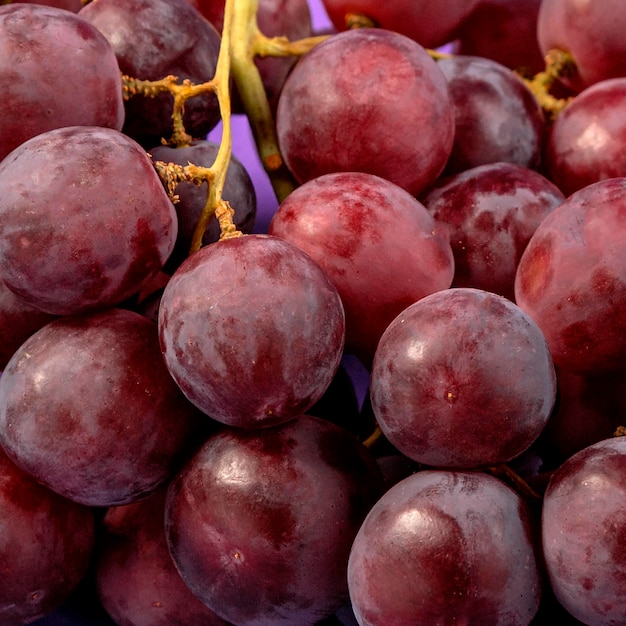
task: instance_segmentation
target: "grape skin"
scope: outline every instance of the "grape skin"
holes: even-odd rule
[[[7,286],[31,306],[54,315],[69,315],[117,305],[141,290],[161,268],[174,247],[177,231],[176,213],[148,156],[138,144],[118,131],[106,128],[73,126],[49,131],[36,136],[22,144],[0,163],[0,271]]]
[[[565,461],[552,477],[545,493],[542,518],[542,541],[546,565],[552,588],[558,600],[575,618],[588,625],[605,626],[622,623],[626,614],[626,595],[623,582],[626,571],[626,557],[623,540],[626,529],[625,491],[626,475],[626,438],[618,437],[602,441],[587,447]]]
[[[189,452],[197,433],[200,415],[186,400],[169,375],[161,356],[155,324],[139,314],[120,308],[86,315],[63,317],[48,324],[28,338],[12,357],[0,378],[0,444],[17,465],[54,491],[76,502],[99,507],[132,502],[150,493],[169,478]]]
[[[277,424],[293,418],[309,408],[323,395],[339,366],[345,339],[345,319],[340,297],[329,279],[312,259],[293,244],[268,235],[245,235],[206,246],[189,257],[176,271],[166,286],[161,301],[158,320],[161,347],[169,370],[187,397],[206,414],[222,423],[253,428]]]
[[[423,470],[404,479],[388,490],[369,512],[353,543],[348,564],[348,582],[353,609],[360,626],[391,624],[398,626],[429,626],[444,624],[527,626],[537,612],[541,595],[541,582],[535,555],[529,512],[517,494],[495,478],[481,473]]]
[[[102,34],[85,20],[66,10],[35,4],[18,3],[0,6],[0,79],[3,86],[3,103],[0,124],[0,161],[11,151],[30,138],[49,130],[67,126],[101,126],[121,130],[125,116],[119,67],[113,50]]]
[[[435,223],[420,202],[398,186],[379,177],[367,173],[347,172],[324,175],[305,183],[289,195],[279,206],[270,223],[268,232],[295,244],[319,263],[339,291],[346,314],[346,349],[355,354],[369,367],[381,335],[390,322],[408,305],[433,292],[449,288],[455,267],[447,235],[437,231]]]
[[[498,295],[476,289],[456,288],[429,295],[410,306],[393,321],[382,336],[374,358],[370,388],[372,406],[381,429],[389,441],[401,452],[413,460],[433,467],[471,469],[510,461],[531,446],[546,425],[555,401],[556,381],[554,369],[545,339],[536,324],[512,302]]]
[[[225,428],[211,437],[170,485],[166,505],[166,534],[169,548],[180,574],[195,594],[213,610],[230,622],[241,625],[282,624],[311,625],[340,609],[348,599],[346,570],[350,546],[364,517],[381,493],[382,479],[377,465],[365,447],[346,431],[322,419],[303,415],[281,425],[261,430]]]
[[[433,182],[441,172],[450,153],[454,137],[454,113],[447,83],[442,73],[423,47],[403,35],[382,29],[361,28],[333,35],[306,54],[291,72],[283,88],[278,105],[276,127],[280,149],[287,166],[300,184],[324,174],[343,171],[359,171],[374,174],[391,181],[414,195]]]

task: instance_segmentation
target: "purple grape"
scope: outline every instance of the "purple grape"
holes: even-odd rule
[[[304,412],[320,399],[339,367],[345,336],[344,312],[338,293],[320,267],[295,245],[269,235],[244,235],[205,246],[191,256],[178,268],[165,288],[159,312],[159,330],[162,350],[169,370],[187,397],[204,412],[219,422],[244,427],[268,426],[289,420]]]
[[[545,427],[555,401],[556,387],[555,373],[545,339],[534,321],[505,297],[476,289],[456,288],[435,293],[410,306],[393,321],[382,336],[373,363],[370,392],[373,409],[381,429],[389,441],[409,458],[429,466],[468,469],[508,462],[529,448]]]
[[[522,254],[536,228],[547,215],[564,200],[564,196],[556,186],[538,172],[512,163],[493,163],[476,167],[443,179],[433,186],[420,198],[426,208],[439,223],[446,225],[454,257],[454,278],[452,285],[456,287],[472,287],[493,292],[514,300],[514,286],[517,267]]]
[[[121,309],[109,309],[102,312],[61,318],[48,324],[27,339],[12,357],[0,378],[0,442],[7,454],[17,465],[54,491],[76,502],[101,507],[132,502],[150,493],[169,478],[191,451],[200,415],[183,396],[166,369],[160,352],[156,325],[137,313]]]
[[[548,215],[537,228],[521,258],[516,275],[515,294],[518,305],[535,320],[547,339],[555,364],[565,370],[585,374],[597,374],[613,370],[623,370],[626,351],[626,321],[623,312],[626,302],[626,255],[623,244],[623,235],[626,228],[626,178],[614,178],[592,184],[574,193]]]
[[[549,176],[566,195],[600,180],[626,176],[626,77],[600,81],[580,92],[568,106],[559,114],[551,127],[546,150],[545,164]]]
[[[453,624],[513,626],[528,626],[537,612],[541,595],[541,582],[537,565],[529,511],[518,495],[498,479],[482,473],[432,470],[418,472],[399,482],[385,493],[368,514],[354,541],[348,562],[348,582],[353,609],[360,626],[391,624],[402,626],[431,626],[435,624]]]
[[[280,204],[270,224],[268,232],[293,243],[310,255],[324,270],[338,290],[346,312],[346,349],[355,354],[369,367],[380,337],[391,321],[406,307],[428,294],[450,287],[454,270],[453,255],[447,235],[438,231],[434,221],[420,202],[398,186],[382,178],[367,173],[347,172],[321,176],[304,184],[294,191]]]
[[[0,625],[7,626],[30,623],[50,613],[65,603],[84,577],[90,562],[94,540],[94,516],[89,508],[70,501],[49,490],[16,466],[0,447],[0,572],[2,579],[0,586]]]
[[[513,71],[493,60],[479,57],[458,55],[439,60],[437,65],[448,81],[455,115],[455,133],[453,147],[443,174],[452,174],[489,163],[510,162],[536,170],[541,160],[545,122],[543,112],[531,91]]]
[[[0,77],[3,87],[3,103],[0,124],[0,161],[11,151],[27,140],[45,131],[68,126],[101,126],[121,130],[124,119],[124,109],[120,71],[113,49],[103,35],[85,20],[66,10],[35,4],[18,3],[0,6]]]
[[[170,486],[166,506],[166,535],[171,554],[182,577],[196,595],[215,612],[234,624],[288,624],[311,625],[335,612],[348,601],[346,570],[350,547],[364,517],[381,493],[382,478],[375,462],[365,447],[346,431],[324,420],[303,415],[278,426],[259,430],[225,428],[211,437]]]
[[[138,144],[118,131],[104,128],[75,126],[57,129],[43,133],[23,143],[0,163],[0,272],[6,285],[28,304],[50,314],[66,315],[117,305],[138,292],[158,273],[173,248],[177,231],[176,213],[148,156]]]
[[[166,264],[165,268],[171,273],[176,269],[189,254],[192,239],[200,214],[206,203],[208,190],[206,184],[199,186],[189,182],[180,182],[173,191],[179,196],[179,201],[174,205],[178,218],[178,234],[175,247]],[[233,219],[237,229],[244,233],[251,233],[254,227],[257,208],[256,192],[249,174],[242,163],[233,154],[229,162],[222,196],[231,206],[235,212]],[[219,144],[205,140],[194,140],[190,146],[178,148],[164,145],[153,147],[149,151],[153,161],[161,161],[183,165],[193,164],[197,166],[210,167],[214,164],[219,148]],[[217,241],[220,236],[220,229],[217,220],[212,218],[207,227],[201,245],[205,245]]]
[[[542,520],[542,536],[544,557],[552,589],[557,599],[575,618],[588,625],[605,626],[622,623],[626,614],[626,590],[623,583],[626,572],[626,555],[623,539],[626,529],[626,438],[619,437],[603,440],[582,450],[567,460],[553,475],[544,496]]]
[[[111,44],[122,72],[130,77],[145,80],[159,80],[169,75],[198,84],[209,81],[214,77],[221,38],[216,29],[185,0],[100,0],[86,4],[78,15],[99,29]],[[124,132],[146,147],[158,145],[162,138],[170,139],[172,132],[172,95],[161,94],[156,97],[134,96],[126,102]],[[195,97],[186,102],[183,120],[186,130],[192,137],[203,138],[219,122],[220,114],[216,96],[211,93]]]
[[[454,137],[454,114],[446,80],[424,48],[409,38],[394,32],[381,29],[361,28],[333,35],[304,56],[289,75],[279,99],[276,124],[279,143],[285,162],[299,183],[333,172],[358,171],[376,175],[391,181],[413,194],[417,194],[437,178],[449,157]]]

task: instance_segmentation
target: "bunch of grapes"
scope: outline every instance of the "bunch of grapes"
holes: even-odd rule
[[[0,626],[342,625],[347,626],[538,626],[555,623],[601,626],[626,623],[626,315],[626,4],[619,0],[398,0],[393,3],[349,0],[0,0],[0,74],[4,92],[0,137]],[[252,137],[252,159],[240,159],[235,148],[244,128]]]

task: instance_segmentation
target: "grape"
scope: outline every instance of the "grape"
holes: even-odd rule
[[[318,265],[294,245],[269,235],[244,235],[206,246],[188,258],[175,272],[164,291],[159,312],[159,332],[162,349],[168,369],[187,397],[204,412],[219,422],[250,428],[273,425],[293,418],[310,408],[323,395],[339,366],[345,338],[344,311],[336,290]]]
[[[19,0],[19,2],[29,4],[39,4],[47,6],[54,7],[67,10],[76,13],[82,8],[83,4],[82,0]],[[11,4],[11,0],[7,0],[7,4]]]
[[[600,81],[582,91],[558,116],[551,127],[546,150],[546,168],[550,177],[561,189],[567,195],[599,180],[626,176],[626,77]]]
[[[581,2],[580,0],[543,0],[538,14],[537,35],[541,51],[544,55],[556,48],[570,52],[577,67],[575,73],[562,78],[563,82],[578,91],[602,80],[626,75],[623,59],[626,52],[626,41],[623,35],[626,25],[626,4],[621,0],[597,0]]]
[[[626,227],[626,178],[614,178],[592,184],[571,195],[548,215],[537,228],[521,258],[516,275],[515,294],[518,305],[535,320],[547,339],[555,364],[565,370],[591,374],[623,369],[626,350],[626,323],[622,311],[626,303],[626,258],[623,245],[623,232]]]
[[[2,580],[0,587],[0,626],[13,626],[30,623],[60,607],[69,597],[85,574],[91,557],[94,540],[94,518],[91,509],[61,497],[37,482],[11,462],[7,455],[0,448],[0,573]]]
[[[370,392],[373,409],[381,429],[389,441],[409,458],[429,466],[467,469],[507,462],[524,452],[537,438],[545,426],[555,401],[556,387],[555,373],[545,339],[533,320],[513,303],[501,296],[477,289],[455,288],[432,294],[411,305],[391,323],[381,338],[373,363]]]
[[[76,125],[109,127],[120,131],[124,120],[124,108],[119,67],[114,53],[110,45],[100,32],[83,19],[63,9],[35,4],[18,3],[0,7],[0,77],[3,87],[3,114],[0,123],[0,160],[26,140],[50,129]]]
[[[623,623],[626,612],[626,593],[623,582],[626,572],[626,556],[622,539],[626,530],[626,489],[626,439],[620,437],[603,440],[582,450],[567,460],[552,476],[544,497],[542,523],[543,552],[551,586],[557,599],[573,616],[585,624],[599,626]]]
[[[544,70],[545,64],[543,55],[540,50],[536,35],[539,9],[543,0],[479,0],[471,14],[465,19],[457,33],[456,54],[483,57],[493,60],[513,70],[518,70],[528,76]]]
[[[382,477],[374,461],[365,447],[346,431],[324,420],[303,415],[281,425],[261,430],[225,428],[211,437],[170,486],[166,506],[166,535],[171,554],[182,577],[195,594],[216,613],[235,624],[312,624],[338,610],[347,600],[346,567],[351,544],[363,519],[380,494]]]
[[[99,127],[68,127],[48,131],[26,141],[0,162],[0,272],[6,285],[31,306],[54,315],[67,315],[119,304],[142,289],[161,268],[173,248],[177,231],[176,214],[149,157],[138,144],[118,131]]]
[[[198,414],[171,379],[160,354],[156,325],[137,313],[121,309],[109,309],[101,312],[61,318],[49,323],[26,340],[11,358],[0,379],[0,444],[16,464],[54,491],[76,502],[99,507],[130,503],[153,491],[173,474],[194,444]]]
[[[517,266],[524,250],[536,228],[547,215],[564,200],[563,194],[553,183],[537,172],[513,163],[494,163],[475,167],[441,180],[420,197],[423,204],[438,222],[447,226],[454,257],[454,278],[452,285],[456,287],[472,287],[493,292],[514,300],[514,285]]]
[[[172,560],[167,546],[164,528],[164,515],[166,488],[160,488],[156,492],[136,503],[109,508],[104,517],[101,532],[98,538],[98,547],[96,559],[96,578],[99,597],[108,614],[119,624],[159,626],[226,626],[227,622],[218,617],[193,594],[181,578]]]
[[[497,479],[482,473],[425,470],[409,476],[387,491],[369,512],[354,541],[348,562],[348,582],[353,608],[360,626],[387,624],[414,626],[444,624],[520,626],[529,624],[537,611],[541,594],[541,585],[534,549],[529,511],[517,494]]]
[[[513,71],[493,60],[470,56],[452,56],[438,61],[438,66],[448,81],[455,114],[455,136],[452,150],[443,174],[454,174],[486,163],[509,162],[535,169],[540,165],[545,127],[544,115],[533,94]]]
[[[454,113],[446,80],[436,64],[419,44],[397,33],[381,29],[361,28],[331,36],[304,56],[289,75],[279,99],[276,126],[280,148],[287,166],[299,183],[333,172],[358,171],[374,174],[391,181],[413,194],[417,194],[438,177],[449,157],[454,137]]]
[[[432,48],[441,46],[453,40],[459,27],[480,0],[396,0],[392,5],[373,0],[323,0],[323,4],[336,29],[342,31],[346,29],[346,16],[351,13],[363,15],[374,21],[379,27],[400,33],[413,39],[423,46]]]
[[[193,234],[201,212],[206,203],[208,190],[206,184],[198,186],[190,182],[180,182],[174,191],[180,200],[175,205],[178,220],[178,233],[175,247],[167,262],[165,267],[171,274],[189,254]],[[229,162],[222,196],[235,211],[234,222],[238,230],[248,234],[254,228],[257,206],[256,194],[251,177],[241,162],[233,154]],[[194,140],[191,145],[178,148],[164,145],[151,148],[150,153],[153,160],[176,163],[184,166],[190,163],[199,166],[210,167],[214,164],[220,145],[206,140]],[[205,245],[219,240],[220,228],[216,219],[212,218],[208,225],[201,243]]]
[[[406,191],[385,179],[366,173],[348,172],[323,175],[304,184],[290,194],[279,206],[270,223],[268,232],[300,247],[322,267],[340,293],[346,314],[346,350],[359,356],[366,365],[370,365],[380,337],[390,322],[406,307],[426,295],[450,287],[454,269],[452,252],[446,235],[436,232],[435,223],[424,207]]]
[[[121,70],[131,77],[144,80],[158,80],[170,75],[196,83],[208,82],[214,77],[221,38],[217,30],[184,0],[99,0],[89,3],[79,12],[79,16],[91,23],[104,34],[114,50]],[[172,133],[172,95],[161,94],[152,98],[137,95],[126,102],[124,132],[146,147],[158,145],[162,138],[169,139]],[[186,132],[196,138],[204,138],[220,119],[219,108],[215,94],[210,93],[200,96],[195,96],[186,102],[183,120]]]

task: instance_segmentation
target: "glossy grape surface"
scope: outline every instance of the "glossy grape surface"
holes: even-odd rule
[[[3,581],[0,585],[0,625],[7,626],[30,623],[56,609],[66,601],[84,576],[91,557],[94,540],[94,518],[91,509],[70,501],[47,489],[15,465],[0,448],[0,573]]]
[[[380,337],[390,322],[405,308],[422,297],[450,286],[454,270],[452,251],[446,234],[437,232],[436,224],[421,203],[397,185],[371,174],[349,172],[325,175],[305,183],[289,195],[278,208],[269,226],[269,233],[287,240],[299,247],[319,263],[339,291],[346,313],[346,347],[369,365]]]
[[[43,133],[23,143],[0,163],[0,273],[7,286],[32,306],[55,315],[72,314],[119,304],[142,289],[161,268],[174,247],[177,231],[176,213],[147,154],[137,143],[116,130],[94,127],[66,127]]]
[[[437,64],[448,81],[455,114],[455,136],[452,150],[444,174],[451,174],[489,163],[508,162],[536,169],[541,161],[545,123],[544,116],[533,94],[513,71],[493,60],[474,56],[461,55],[440,59]]]
[[[130,77],[145,80],[159,80],[171,74],[181,80],[188,79],[194,83],[201,83],[211,80],[214,76],[221,39],[216,29],[200,13],[184,0],[100,0],[85,5],[78,15],[99,29],[111,44],[122,72]],[[169,139],[172,134],[172,95],[165,93],[153,97],[135,96],[126,102],[124,132],[146,147],[158,145],[162,138]],[[186,132],[195,138],[204,138],[220,119],[216,96],[211,93],[189,99],[186,103],[183,119]]]
[[[541,595],[541,583],[534,551],[529,514],[524,504],[516,493],[495,478],[481,473],[448,472],[433,470],[417,472],[390,488],[371,510],[356,537],[349,557],[348,581],[353,608],[360,626],[391,624],[398,626],[431,626],[435,624],[451,624],[517,626],[528,625],[537,611]]]
[[[0,79],[3,85],[2,114],[0,121],[0,161],[12,150],[28,139],[51,129],[75,125],[108,127],[121,130],[124,117],[120,72],[114,52],[105,37],[85,20],[66,10],[35,4],[18,3],[0,6]]]
[[[365,447],[346,431],[321,419],[304,415],[278,426],[254,431],[226,428],[211,437],[170,486],[166,507],[166,535],[171,554],[183,578],[195,594],[217,613],[234,624],[286,624],[311,625],[335,612],[347,602],[346,568],[351,544],[363,519],[380,494],[381,478],[378,468]]]
[[[623,540],[626,529],[626,439],[619,437],[601,441],[584,449],[566,461],[553,476],[544,496],[542,527],[543,552],[552,588],[558,600],[572,615],[583,623],[595,626],[606,626],[622,623],[626,614],[626,592],[623,582],[626,571],[626,551]]]
[[[626,176],[626,77],[600,81],[582,91],[558,116],[551,127],[546,149],[546,167],[550,177],[566,195],[600,180]]]
[[[165,288],[159,312],[159,331],[162,350],[170,372],[187,397],[210,417],[227,424],[248,427],[268,426],[289,420],[304,412],[320,398],[330,383],[339,365],[345,340],[345,318],[340,298],[335,288],[319,266],[295,245],[268,235],[244,235],[206,246],[187,259],[174,274]]]
[[[279,99],[276,124],[279,143],[284,160],[298,182],[302,183],[324,174],[343,171],[359,171],[374,174],[391,181],[413,194],[417,194],[436,179],[443,169],[452,147],[454,131],[454,115],[447,83],[442,73],[423,47],[405,36],[383,29],[361,28],[332,36],[305,55],[289,75]]]
[[[514,283],[519,260],[534,231],[545,217],[565,199],[560,190],[546,178],[533,170],[511,163],[495,163],[475,167],[449,177],[442,178],[420,199],[437,222],[446,226],[454,256],[454,287],[473,287],[493,292],[514,300]]]
[[[187,402],[169,375],[161,356],[155,324],[137,313],[120,309],[109,309],[102,312],[58,319],[45,326],[30,337],[13,356],[0,378],[0,443],[15,463],[51,489],[76,502],[99,507],[129,503],[153,491],[173,474],[193,443],[198,416],[193,406]]]
[[[599,373],[623,368],[626,351],[626,322],[622,313],[626,302],[626,251],[623,245],[623,234],[626,227],[626,178],[615,178],[595,183],[575,192],[545,218],[536,230],[521,258],[516,277],[515,292],[517,304],[536,321],[547,339],[555,364],[563,369],[580,373]]]
[[[555,400],[556,382],[552,360],[542,333],[530,317],[506,298],[477,289],[457,288],[432,294],[411,305],[393,321],[382,336],[375,355],[371,378],[370,395],[377,420],[388,440],[409,458],[430,466],[468,469],[510,461],[528,448],[545,427]]]

